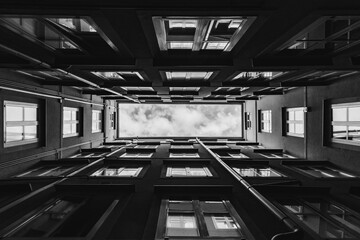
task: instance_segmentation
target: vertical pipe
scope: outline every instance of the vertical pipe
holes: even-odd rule
[[[308,157],[307,145],[308,131],[307,132],[308,126],[308,111],[307,104],[308,106],[307,99],[307,86],[305,86],[304,89],[304,109],[306,109],[306,110],[304,118],[304,158],[307,159]]]

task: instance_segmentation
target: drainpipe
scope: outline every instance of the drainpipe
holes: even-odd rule
[[[279,233],[273,236],[271,240],[286,240],[290,239],[294,240],[301,239],[302,235],[302,232],[297,225],[297,224],[281,211],[272,203],[261,194],[252,186],[247,182],[229,166],[223,161],[215,154],[198,138],[196,138],[198,143],[210,154],[216,159],[218,163],[224,167],[234,178],[238,181],[257,199],[269,210],[282,222],[291,230],[289,232]]]
[[[308,123],[308,114],[307,91],[307,86],[305,86],[304,89],[304,111],[305,109],[304,118],[304,150],[304,157],[307,161],[308,156],[307,145],[308,140],[307,142],[308,133],[307,129]]]

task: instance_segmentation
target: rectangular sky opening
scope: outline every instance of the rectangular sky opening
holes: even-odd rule
[[[120,137],[177,137],[198,137],[242,137],[242,105],[213,105],[205,104],[201,105],[195,104],[190,105],[182,104],[119,104],[119,118],[120,126],[119,131]]]

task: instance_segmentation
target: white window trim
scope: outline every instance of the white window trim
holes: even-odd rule
[[[97,133],[102,132],[102,114],[103,115],[101,110],[92,110],[92,133]],[[96,120],[93,119],[94,115],[95,114],[99,115],[100,113],[100,119],[96,119]],[[97,128],[97,127],[100,122],[101,126],[100,124],[101,127],[99,128]],[[96,128],[94,131],[94,126],[96,126]]]
[[[230,216],[211,216],[211,218],[213,222],[215,229],[224,230],[234,229],[238,229],[239,227],[237,225],[236,221]],[[224,219],[224,222],[225,220],[227,226],[229,226],[229,228],[219,228],[218,225],[216,218],[220,218]],[[237,227],[230,227],[230,222],[232,221],[236,226]],[[232,220],[229,220],[230,219]]]
[[[188,153],[184,152],[186,153],[170,153],[170,156],[168,157],[173,158],[198,158],[200,157],[198,153]]]
[[[272,133],[272,111],[270,110],[261,110],[260,113],[260,131],[263,133]],[[269,118],[269,120],[264,120],[262,116],[264,115],[267,114]],[[265,125],[269,125],[269,129],[267,129],[266,130]],[[263,127],[264,124],[264,129]]]
[[[346,128],[346,138],[348,139],[338,139],[331,137],[331,141],[335,143],[338,143],[350,145],[360,146],[360,141],[357,142],[355,141],[348,140],[349,133],[348,130],[349,125],[350,126],[359,126],[360,128],[360,121],[349,121],[349,108],[354,107],[360,107],[360,102],[348,102],[350,103],[332,104],[331,107],[331,113],[334,108],[346,108],[346,121],[331,121],[331,126],[333,129],[333,126],[345,126]]]
[[[126,158],[148,158],[152,157],[153,153],[126,153],[125,151],[125,153],[120,156],[120,157],[124,158],[128,157]]]
[[[4,119],[4,147],[9,147],[28,144],[38,142],[39,140],[39,134],[38,130],[39,126],[38,113],[39,109],[39,105],[37,104],[23,102],[9,101],[4,101],[3,111]],[[13,106],[22,107],[23,109],[23,117],[25,117],[25,107],[32,107],[37,109],[37,120],[35,121],[6,121],[6,107],[9,106]],[[22,140],[12,141],[8,142],[6,139],[6,131],[7,127],[23,127],[23,133],[22,131],[23,138]],[[37,137],[32,139],[24,139],[25,135],[24,127],[26,126],[36,126],[37,130],[36,133]]]
[[[343,171],[339,169],[334,168],[326,166],[325,167],[335,172],[339,172],[342,176],[343,175],[345,176],[342,178],[357,178],[357,176]],[[324,175],[328,176],[330,178],[338,178],[340,177],[336,177],[324,172],[321,170],[317,169],[317,167],[311,166],[305,166],[315,171],[320,172]],[[302,169],[298,166],[295,166],[296,169],[306,174],[316,178],[324,178],[326,177],[321,177],[315,176],[307,171]]]
[[[201,177],[213,177],[212,173],[211,172],[208,167],[167,167],[166,176],[167,177]],[[192,168],[202,168],[204,171],[206,175],[207,176],[192,175],[191,172]],[[185,170],[185,174],[187,175],[173,175],[172,170],[174,168],[182,168]]]
[[[112,176],[108,176],[98,175],[102,172],[109,168],[110,167],[104,167],[96,171],[89,176],[94,177],[138,177],[138,176],[143,169],[143,167],[122,167],[118,168],[118,174],[129,168],[137,168],[137,171],[132,175],[125,175],[119,176],[121,175]]]
[[[63,130],[65,124],[74,124],[78,125],[78,128],[80,128],[80,121],[78,120],[64,120],[64,115],[63,118]],[[67,107],[63,107],[63,113],[66,109],[66,111],[71,111],[71,112],[75,111],[77,116],[80,118],[79,113],[80,115],[80,110],[79,108]],[[62,134],[63,138],[78,136],[79,136],[79,131],[77,131],[74,133],[64,134],[64,131]]]
[[[299,107],[297,108],[287,108],[286,111],[286,134],[287,136],[300,137],[304,137],[305,127],[305,114],[304,109],[303,107]],[[289,132],[289,128],[287,128],[288,123],[289,124],[302,124],[304,132],[302,134],[291,132]],[[290,112],[299,112],[300,110],[303,114],[303,120],[289,120],[287,117]],[[296,116],[296,115],[297,114],[293,115]]]
[[[283,177],[285,177],[287,176],[277,171],[270,167],[262,167],[258,168],[252,167],[246,167],[242,168],[238,167],[233,167],[234,171],[236,171],[240,176],[245,177],[252,177],[250,176],[243,176],[240,171],[241,169],[245,169],[250,170],[257,176],[253,176],[253,177],[266,178]],[[279,176],[263,176],[259,175],[256,171],[253,171],[256,169],[268,170],[270,171],[278,175]]]
[[[280,154],[284,156],[282,156],[278,155],[278,153],[270,153],[266,154],[258,153],[260,155],[266,158],[271,158],[269,159],[274,158],[284,159],[287,158],[295,158],[295,157],[288,154],[282,153]]]

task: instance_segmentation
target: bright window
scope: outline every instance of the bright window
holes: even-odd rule
[[[169,167],[167,168],[166,177],[209,177],[213,176],[210,171],[207,167]]]
[[[288,154],[282,153],[260,153],[258,154],[266,158],[295,158],[295,157]]]
[[[101,132],[102,130],[102,112],[99,110],[92,110],[92,133]]]
[[[331,121],[332,129],[332,141],[342,143],[349,144],[360,145],[360,102],[353,102],[355,103],[338,104],[334,104],[331,106],[332,110],[332,123]]]
[[[171,145],[171,149],[185,149],[194,148],[194,146],[192,145]]]
[[[5,121],[4,126],[4,138],[5,146],[12,146],[25,144],[39,141],[38,140],[38,124],[39,126],[38,117],[38,105],[29,103],[8,101],[4,101],[4,117]]]
[[[224,152],[216,152],[215,154],[220,158],[248,158],[248,156],[246,156],[246,155],[242,153],[238,153]]]
[[[98,170],[92,174],[91,175],[91,176],[100,177],[106,176],[109,177],[137,177],[143,168],[141,167],[106,167]]]
[[[147,153],[149,152],[144,153],[138,152],[139,153],[136,152],[132,153],[125,153],[119,157],[136,158],[149,158],[154,154],[152,153]]]
[[[264,110],[260,112],[260,128],[261,132],[265,132],[270,133],[272,132],[272,117],[271,110]]]
[[[178,153],[170,153],[170,158],[198,158],[201,157],[197,154],[199,153],[193,153],[182,152]]]
[[[233,168],[237,173],[243,177],[284,177],[284,175],[283,175],[271,168],[267,167],[258,167],[260,168],[249,167],[243,168],[233,167]]]
[[[304,137],[304,112],[303,108],[290,108],[286,109],[286,134],[289,135],[293,136]]]
[[[63,137],[79,136],[79,108],[76,108],[64,107],[63,112]]]
[[[142,148],[155,149],[159,146],[157,145],[137,145],[133,148]]]

